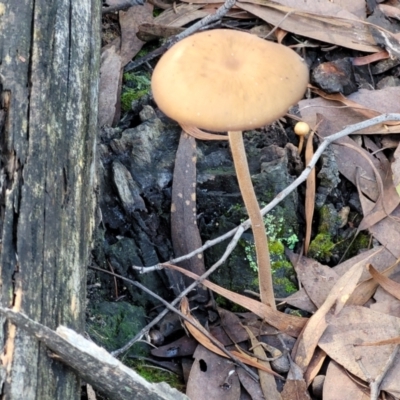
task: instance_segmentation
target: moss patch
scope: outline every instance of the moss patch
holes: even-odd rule
[[[308,257],[309,257],[322,262],[328,262],[332,255],[332,252],[336,245],[333,242],[331,236],[328,234],[323,233],[319,233],[315,238],[310,244],[308,252]]]
[[[104,348],[109,351],[113,351],[123,346],[139,332],[141,328],[146,325],[145,312],[142,307],[137,307],[125,302],[103,302],[96,305],[94,309],[90,310],[90,315],[88,319],[87,326],[88,332],[93,341]],[[136,343],[130,350],[133,354],[148,355],[148,346],[142,343]]]
[[[130,110],[132,102],[139,99],[150,91],[151,83],[149,74],[145,73],[138,74],[132,73],[125,73],[123,77],[124,79],[124,84],[121,96],[121,106],[123,111],[126,112]]]
[[[177,375],[170,371],[163,369],[159,367],[148,364],[141,360],[127,362],[129,367],[133,369],[141,376],[149,382],[154,383],[166,382],[172,387],[178,389],[176,390],[184,391],[184,384]]]

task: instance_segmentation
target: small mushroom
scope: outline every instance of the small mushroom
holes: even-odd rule
[[[266,41],[254,35],[231,30],[217,29],[195,34],[177,43],[162,56],[155,69],[152,78],[152,89],[155,101],[164,113],[184,126],[200,128],[215,132],[223,132],[227,131],[241,193],[252,225],[258,263],[261,301],[275,308],[268,245],[263,220],[252,184],[243,142],[242,131],[261,127],[274,121],[286,113],[287,109],[302,98],[308,82],[308,69],[303,59],[287,47]]]
[[[305,122],[299,121],[301,122],[297,122],[294,128],[294,132],[299,136],[299,141],[298,150],[299,154],[301,154],[304,143],[304,139],[306,135],[307,136],[310,131],[310,129],[309,125]]]

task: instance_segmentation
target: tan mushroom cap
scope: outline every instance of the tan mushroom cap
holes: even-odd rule
[[[302,58],[285,46],[269,42],[251,34],[230,30],[221,29],[198,33],[182,40],[165,53],[156,66],[152,78],[152,89],[155,101],[159,107],[166,115],[184,125],[188,125],[212,131],[235,131],[261,127],[272,122],[286,113],[288,108],[298,102],[304,94],[308,81],[308,69]]]

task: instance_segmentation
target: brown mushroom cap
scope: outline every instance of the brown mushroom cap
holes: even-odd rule
[[[237,31],[220,29],[198,33],[182,40],[165,53],[156,66],[152,78],[152,89],[155,101],[159,107],[166,115],[184,125],[189,125],[212,131],[235,131],[261,127],[272,122],[286,113],[288,108],[299,101],[305,92],[308,81],[308,69],[303,59],[290,49],[284,46],[266,41],[254,35]]]

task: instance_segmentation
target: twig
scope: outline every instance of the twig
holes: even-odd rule
[[[143,64],[148,62],[162,54],[173,45],[179,41],[200,30],[205,28],[208,25],[222,18],[233,7],[237,0],[226,0],[224,4],[212,15],[208,15],[182,32],[169,39],[164,45],[154,51],[139,59],[131,62],[127,64],[124,70],[125,72],[129,72]]]
[[[266,39],[271,36],[271,35],[275,33],[275,32],[280,26],[289,16],[297,11],[298,10],[293,10],[285,14],[285,15],[271,31],[265,36],[262,38]]]
[[[167,309],[164,315],[169,311],[173,311],[186,321],[192,325],[204,335],[216,346],[238,365],[242,367],[252,378],[258,381],[259,377],[241,361],[233,355],[212,336],[211,336],[207,330],[200,325],[195,324],[180,311],[174,307],[174,306],[202,280],[206,278],[212,271],[208,270],[199,280],[191,285],[174,300],[171,304],[138,282],[100,268],[92,266],[89,268],[112,275],[125,281],[139,288],[152,296],[161,302]],[[139,338],[143,336],[142,330],[135,336],[134,340],[129,341],[124,347],[110,353],[115,357],[125,351],[138,340],[136,336],[140,335]],[[229,254],[228,254],[222,260],[222,258],[213,266],[214,270],[225,261]],[[230,252],[235,248],[236,244],[229,246]],[[145,333],[150,329],[148,324],[145,328]],[[159,321],[161,313],[155,320]],[[151,324],[154,326],[154,319]],[[241,237],[238,235],[237,241]],[[233,242],[235,238],[231,241]]]
[[[379,116],[347,127],[341,131],[322,139],[321,143],[314,155],[305,169],[296,180],[278,194],[271,202],[261,209],[261,214],[264,215],[269,212],[301,184],[305,181],[327,147],[333,142],[341,138],[345,137],[358,131],[386,121],[400,121],[400,114],[390,113],[392,114],[383,114]],[[236,234],[240,228],[243,232],[251,226],[250,220],[246,220],[239,226],[212,240],[207,241],[203,246],[183,256],[170,260],[168,263],[175,264],[188,259],[225,240]],[[138,267],[134,266],[134,268],[141,271],[141,273],[147,273],[159,269],[159,264],[148,267]]]
[[[172,307],[173,306],[179,303],[182,297],[190,293],[198,284],[200,282],[205,279],[222,264],[223,264],[235,247],[243,232],[243,230],[240,226],[236,234],[227,247],[223,255],[218,262],[213,265],[206,273],[201,276],[199,280],[194,282],[190,285],[175,299],[170,303]],[[138,340],[154,326],[168,313],[168,309],[164,309],[158,316],[139,332],[135,336],[120,349],[116,350],[112,353],[115,357],[119,355],[126,351]],[[152,268],[156,269],[162,269],[162,265],[158,265]],[[141,271],[143,267],[132,267],[136,270]],[[148,268],[145,268],[147,273]]]

